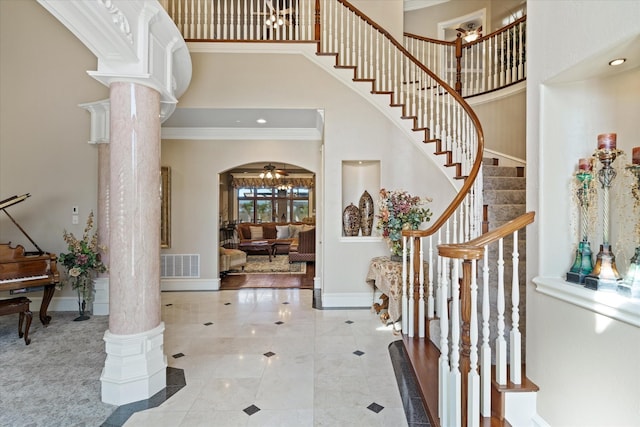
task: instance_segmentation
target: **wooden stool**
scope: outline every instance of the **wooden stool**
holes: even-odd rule
[[[19,313],[19,335],[20,339],[24,336],[26,346],[30,344],[30,339],[28,335],[32,319],[32,313],[29,309],[30,300],[26,297],[17,297],[8,299],[0,300],[0,315],[5,315]],[[26,315],[26,324],[24,334],[22,330],[25,317]]]

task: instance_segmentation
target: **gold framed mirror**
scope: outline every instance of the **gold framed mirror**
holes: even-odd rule
[[[170,248],[171,226],[171,184],[170,167],[162,166],[161,169],[161,228],[160,232],[161,248]]]

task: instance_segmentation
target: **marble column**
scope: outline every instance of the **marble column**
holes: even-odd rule
[[[110,306],[109,327],[104,336],[107,356],[101,377],[103,402],[119,405],[147,399],[166,387],[166,357],[163,353],[163,337],[164,325],[161,321],[160,292],[160,147],[160,94],[155,89],[135,83],[117,81],[110,84],[110,172],[109,223],[110,278],[109,291]]]
[[[96,143],[98,150],[98,199],[97,206],[98,242],[102,245],[107,246],[107,251],[101,251],[102,262],[109,267],[109,209],[110,151],[109,144],[104,142]],[[93,304],[93,315],[109,315],[109,271],[99,274],[95,281],[94,286],[95,290]]]

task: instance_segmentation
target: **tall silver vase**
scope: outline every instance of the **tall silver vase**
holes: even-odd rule
[[[362,195],[359,201],[360,225],[362,236],[371,236],[374,218],[374,204],[372,196],[365,190]]]

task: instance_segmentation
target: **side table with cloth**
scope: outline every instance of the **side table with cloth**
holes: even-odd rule
[[[388,312],[390,321],[395,322],[400,320],[402,312],[402,304],[401,300],[402,294],[402,262],[391,261],[389,256],[372,257],[366,279],[366,282],[377,288],[384,294],[388,296]],[[428,263],[423,261],[425,288],[425,300],[426,298],[426,289],[428,277]],[[418,303],[418,287],[416,286],[414,290],[414,298]]]

